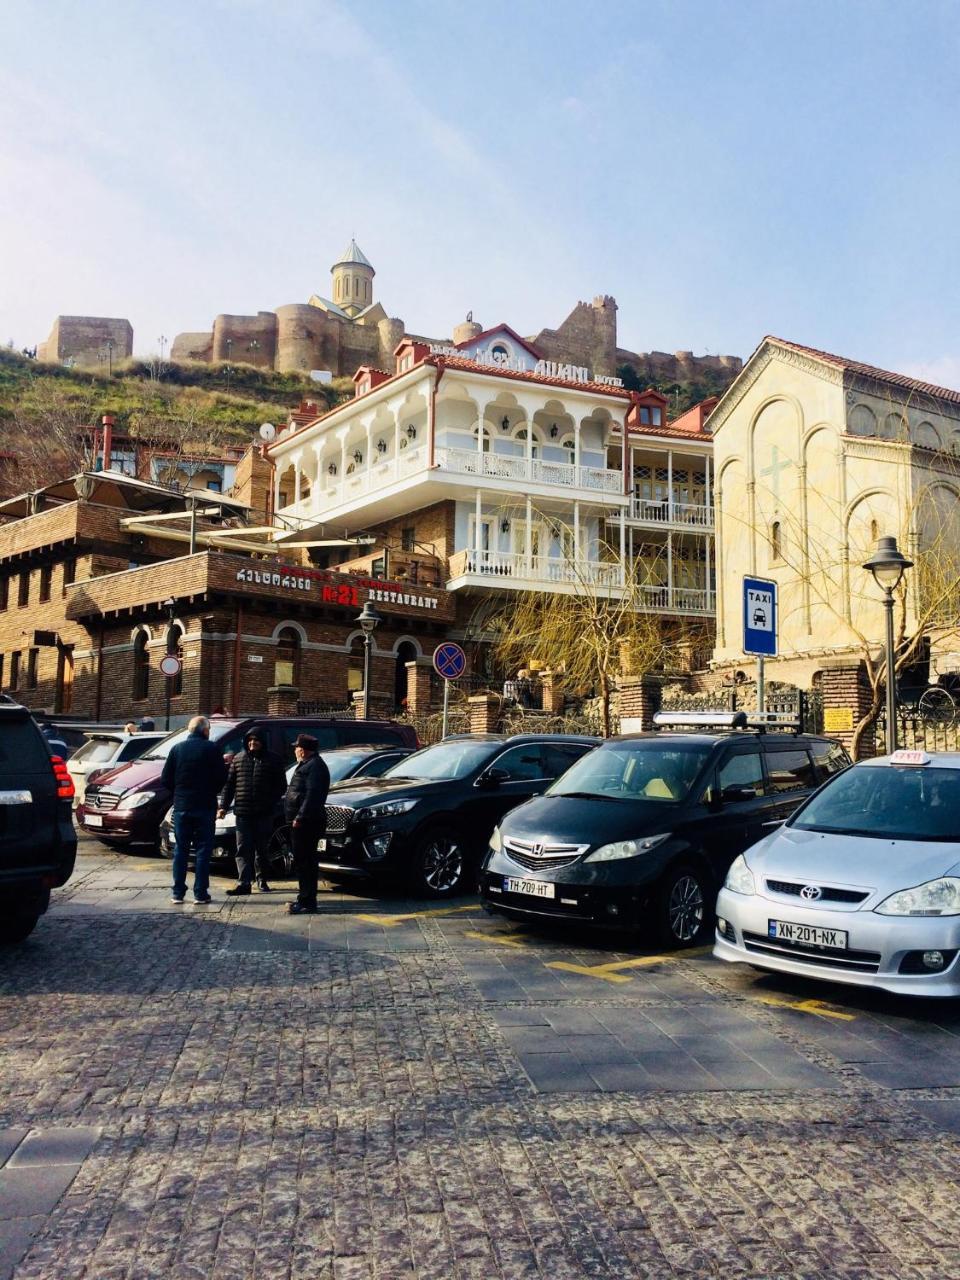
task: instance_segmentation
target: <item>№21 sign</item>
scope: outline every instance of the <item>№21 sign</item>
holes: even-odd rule
[[[237,570],[236,581],[275,587],[288,590],[308,592],[317,595],[322,602],[326,603],[355,608],[360,606],[359,593],[357,587],[347,582],[341,583],[332,583],[322,582],[307,574],[245,568]]]

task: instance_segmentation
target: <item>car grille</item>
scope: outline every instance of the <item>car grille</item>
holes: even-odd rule
[[[118,794],[107,791],[102,791],[88,787],[85,794],[84,802],[86,808],[99,812],[111,811],[117,807],[120,798]]]
[[[325,810],[325,832],[335,834],[345,832],[350,821],[355,815],[355,810],[347,806],[326,805]]]
[[[589,848],[589,844],[577,845],[565,843],[530,841],[507,837],[504,841],[504,849],[510,859],[525,869],[533,870],[566,866],[575,861]]]
[[[815,902],[829,901],[856,904],[862,903],[869,897],[870,891],[850,890],[825,886],[817,886],[821,889],[820,898],[807,900],[811,905]],[[799,897],[802,890],[811,882],[791,882],[767,879],[766,886],[771,892]]]
[[[881,953],[855,950],[848,950],[841,952],[818,948],[782,939],[773,940],[763,935],[744,932],[743,939],[746,950],[757,954],[776,955],[800,962],[850,971],[875,973],[880,969]]]

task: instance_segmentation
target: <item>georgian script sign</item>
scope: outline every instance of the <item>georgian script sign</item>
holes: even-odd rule
[[[399,584],[386,582],[378,579],[360,579],[359,584],[343,579],[341,575],[332,574],[321,571],[283,566],[279,568],[262,568],[246,567],[237,569],[235,581],[260,585],[311,596],[319,603],[348,608],[360,608],[362,603],[360,587],[366,589],[369,600],[405,607],[427,610],[436,610],[440,604],[437,598],[406,589]]]

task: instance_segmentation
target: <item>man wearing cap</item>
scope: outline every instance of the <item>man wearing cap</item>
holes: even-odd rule
[[[218,816],[222,818],[233,803],[236,822],[238,884],[227,892],[228,896],[250,895],[255,871],[258,888],[263,892],[269,891],[268,845],[276,823],[276,813],[286,788],[286,779],[281,758],[267,749],[262,729],[255,726],[246,732],[244,740],[245,750],[234,755],[219,802]]]
[[[289,914],[316,914],[318,883],[318,842],[325,829],[325,806],[330,783],[329,773],[324,761],[317,755],[318,741],[312,735],[300,733],[294,744],[297,763],[284,797],[284,817],[291,826],[291,844],[299,885],[297,900],[289,905]]]

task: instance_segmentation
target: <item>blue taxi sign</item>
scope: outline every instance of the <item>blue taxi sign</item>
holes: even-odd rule
[[[456,642],[448,641],[437,646],[433,654],[433,667],[444,680],[455,680],[462,676],[465,670],[466,662],[466,653]]]
[[[751,577],[743,577],[743,650],[745,654],[773,657],[777,655],[777,583],[771,580],[763,580]]]

